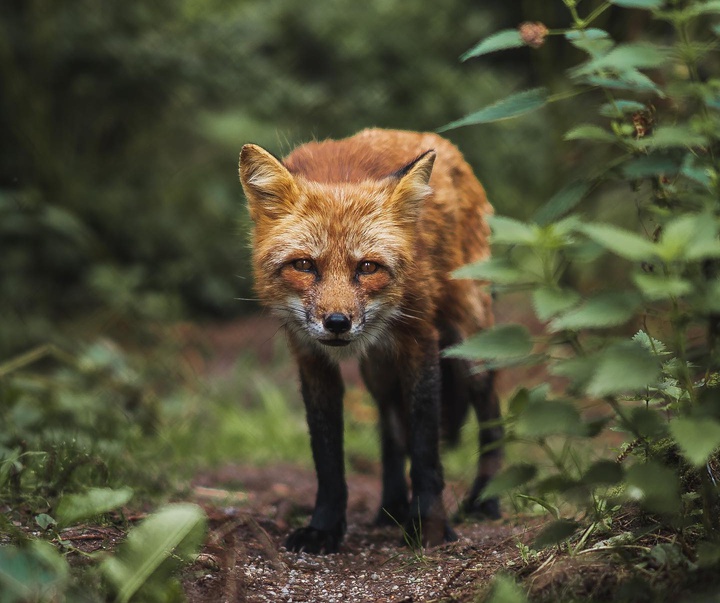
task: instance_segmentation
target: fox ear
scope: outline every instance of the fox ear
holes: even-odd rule
[[[269,152],[254,144],[245,144],[241,151],[239,161],[239,178],[248,201],[251,219],[256,222],[260,219],[275,219],[290,212],[299,192],[292,176],[285,166]]]
[[[435,150],[429,150],[398,171],[393,174],[393,178],[400,178],[392,196],[392,204],[401,217],[415,220],[419,214],[424,200],[433,192],[429,184],[436,155]]]

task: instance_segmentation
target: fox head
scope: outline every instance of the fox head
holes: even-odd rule
[[[239,173],[253,223],[253,258],[256,290],[262,301],[280,316],[298,344],[313,346],[338,359],[353,354],[361,354],[371,345],[388,343],[387,328],[393,321],[404,319],[403,304],[407,295],[407,284],[415,265],[419,220],[424,200],[432,193],[429,182],[435,157],[435,151],[428,151],[401,169],[381,179],[369,179],[362,182],[317,182],[304,178],[301,173],[292,174],[279,160],[259,146],[249,144],[244,146],[240,155]]]

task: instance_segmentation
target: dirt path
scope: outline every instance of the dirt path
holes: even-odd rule
[[[211,523],[210,539],[199,561],[188,571],[184,586],[191,603],[220,602],[317,602],[338,603],[342,602],[407,603],[438,601],[472,601],[498,571],[510,566],[518,555],[516,543],[523,538],[523,529],[504,522],[466,523],[457,526],[458,542],[416,553],[403,545],[400,528],[376,528],[371,523],[379,501],[379,481],[376,475],[349,474],[348,531],[340,553],[326,556],[288,553],[283,547],[284,538],[291,529],[307,520],[314,500],[315,480],[313,472],[290,465],[275,465],[267,467],[233,466],[202,477],[195,487],[196,496],[208,513]]]

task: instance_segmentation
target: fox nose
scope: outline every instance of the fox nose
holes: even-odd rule
[[[332,313],[324,318],[323,324],[326,329],[332,333],[338,335],[349,331],[351,327],[351,321],[349,317],[341,313]]]

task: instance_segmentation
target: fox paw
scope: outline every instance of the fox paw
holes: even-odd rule
[[[342,528],[327,530],[323,530],[308,526],[296,530],[289,535],[286,541],[285,546],[288,551],[297,552],[304,552],[314,554],[329,554],[337,552],[343,537],[343,532]]]

